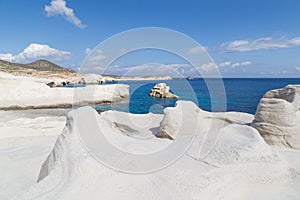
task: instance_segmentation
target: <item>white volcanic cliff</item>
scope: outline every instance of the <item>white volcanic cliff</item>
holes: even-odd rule
[[[65,107],[75,105],[82,105],[112,102],[119,101],[125,98],[129,97],[129,86],[121,84],[109,85],[89,85],[85,87],[75,88],[51,88],[45,84],[40,82],[38,79],[34,78],[18,76],[14,76],[2,73],[0,75],[0,94],[1,92],[0,101],[0,109],[12,109],[17,108],[17,109],[40,108],[52,108]]]
[[[17,197],[17,199],[81,199],[89,197],[91,199],[183,199],[229,199],[238,198],[249,199],[243,193],[248,194],[245,190],[250,185],[259,184],[259,187],[252,187],[248,192],[260,193],[270,186],[274,186],[274,190],[270,190],[262,196],[262,199],[276,196],[283,199],[287,194],[294,196],[300,195],[292,190],[281,190],[281,194],[277,194],[277,189],[282,187],[281,184],[292,183],[299,181],[297,168],[290,166],[273,152],[254,128],[243,124],[248,123],[253,119],[252,115],[241,113],[216,114],[217,124],[224,124],[219,127],[200,127],[192,132],[186,133],[187,129],[183,128],[178,132],[179,136],[175,140],[161,139],[154,136],[162,129],[156,126],[165,126],[165,122],[158,123],[162,116],[150,114],[138,115],[111,111],[98,114],[91,107],[83,107],[68,113],[67,125],[57,141],[53,149],[41,168],[38,183],[27,192]],[[191,139],[195,136],[186,152],[171,165],[150,173],[144,173],[139,175],[118,171],[106,166],[105,162],[97,161],[97,154],[91,150],[98,149],[101,156],[107,161],[112,160],[112,164],[125,162],[123,166],[133,170],[138,168],[145,164],[146,167],[163,159],[167,160],[171,153],[164,155],[162,150],[162,156],[155,157],[152,163],[144,163],[139,160],[128,161],[129,157],[117,153],[114,158],[104,152],[106,147],[102,146],[96,142],[91,146],[98,136],[87,138],[88,146],[83,145],[82,138],[94,131],[93,121],[97,123],[108,141],[119,149],[124,149],[128,152],[134,153],[151,152],[170,145],[175,141],[179,141],[178,145],[173,150],[177,150],[186,141]],[[185,114],[194,111],[204,123],[211,121],[214,116],[199,110],[190,102],[179,101],[174,109],[186,110],[182,113],[182,124],[189,123],[190,117]],[[169,130],[173,130],[172,126],[179,127],[176,123],[168,123]],[[85,132],[79,136],[79,126],[84,126]],[[218,137],[208,137],[211,132],[216,130]],[[241,192],[236,192],[237,186]],[[149,118],[156,119],[149,122]],[[206,154],[201,154],[202,149]],[[139,137],[145,138],[139,141]]]
[[[275,145],[282,145],[287,146],[293,148],[300,149],[300,85],[289,85],[281,89],[274,90],[267,92],[261,100],[256,111],[255,118],[252,124],[261,134],[263,136],[267,143]]]

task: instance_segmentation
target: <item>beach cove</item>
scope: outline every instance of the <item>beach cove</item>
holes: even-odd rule
[[[287,199],[297,199],[300,195],[298,189],[300,185],[299,136],[299,102],[300,93],[299,86],[289,86],[281,90],[269,91],[260,102],[256,115],[243,112],[214,112],[206,111],[191,101],[180,99],[171,106],[162,106],[163,114],[147,113],[139,114],[110,110],[98,114],[94,108],[80,104],[88,105],[92,102],[107,103],[113,108],[120,101],[128,102],[135,93],[130,93],[130,86],[123,84],[94,85],[78,88],[81,94],[89,94],[91,87],[94,96],[84,95],[76,103],[76,108],[58,108],[63,105],[70,107],[72,101],[67,97],[70,90],[70,97],[76,88],[51,88],[33,78],[1,73],[2,97],[1,104],[7,111],[0,111],[1,120],[0,125],[0,160],[2,173],[0,199],[76,199],[100,197],[106,199],[219,199]],[[123,153],[117,153],[104,147],[103,138]],[[169,80],[172,90],[178,93]],[[131,157],[139,154],[146,155],[142,157]],[[276,130],[284,130],[276,134]],[[50,106],[57,108],[45,109]],[[104,137],[99,136],[100,131]],[[86,93],[82,90],[87,89]]]

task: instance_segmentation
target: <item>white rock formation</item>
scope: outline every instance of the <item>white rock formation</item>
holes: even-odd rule
[[[277,157],[254,128],[247,125],[254,119],[251,114],[231,112],[225,113],[212,113],[201,110],[193,102],[179,101],[175,108],[167,108],[164,115],[151,114],[137,115],[114,111],[103,112],[99,116],[96,111],[90,107],[83,107],[72,111],[67,114],[67,120],[64,116],[67,110],[52,110],[0,111],[0,199],[15,199],[19,200],[38,199],[72,199],[76,200],[83,199],[155,199],[159,200],[172,199],[221,199],[225,200],[240,199],[300,199],[299,187],[300,183],[300,151],[286,148],[275,149]],[[108,167],[106,162],[100,162],[95,159],[94,149],[105,150],[105,147],[96,142],[88,148],[83,145],[82,138],[100,128],[106,139],[119,150],[143,156],[150,152],[158,152],[151,162],[145,163],[138,159],[128,163],[128,157],[121,154],[111,155],[104,151],[100,151],[106,159],[116,163],[125,163],[124,167],[132,169],[167,160],[186,141],[190,142],[186,149],[174,160],[163,168],[151,173],[138,174],[123,173]],[[28,93],[30,98],[13,87],[6,84],[1,86],[1,101],[17,92],[21,98],[28,99],[40,98],[40,94]],[[19,87],[32,88],[33,81],[38,89],[41,83],[30,79],[17,80],[15,76],[4,76],[0,74],[0,83],[12,79],[10,83],[19,83]],[[177,143],[171,150],[163,154],[162,150]],[[80,126],[84,126],[85,130],[79,137],[78,132]],[[88,143],[98,139],[96,135],[88,139]],[[293,102],[299,97],[295,96],[286,101]],[[175,140],[158,138],[159,134]],[[41,93],[49,90],[44,87],[37,92]],[[14,89],[11,93],[2,88]],[[122,93],[114,95],[121,97]],[[97,122],[93,127],[91,122]],[[108,94],[114,93],[110,90]]]
[[[67,79],[56,78],[52,79],[48,79],[47,85],[51,87],[56,87],[78,85],[84,85],[101,84],[105,84],[106,80],[101,75],[95,74],[79,74],[79,73],[75,75],[77,76],[66,78]]]
[[[42,199],[80,199],[88,197],[92,199],[102,198],[107,199],[201,199],[231,199],[234,190],[236,195],[245,199],[242,193],[236,194],[235,187],[239,186],[241,191],[251,185],[259,184],[259,187],[252,187],[252,192],[261,191],[265,188],[276,186],[274,190],[268,190],[269,197],[278,197],[282,198],[288,194],[296,198],[300,193],[295,190],[284,190],[278,195],[276,190],[290,180],[291,184],[300,183],[300,177],[295,176],[298,172],[296,168],[289,168],[277,158],[256,130],[250,126],[236,124],[228,125],[234,121],[242,124],[250,120],[251,115],[240,113],[228,113],[223,119],[220,114],[216,115],[220,121],[230,120],[224,128],[212,130],[219,131],[218,140],[205,136],[204,132],[207,127],[197,129],[196,137],[191,146],[183,156],[170,166],[155,172],[138,175],[127,173],[121,173],[101,164],[91,154],[95,148],[105,148],[100,145],[84,147],[78,134],[78,126],[85,125],[86,130],[93,131],[90,121],[96,120],[107,139],[118,148],[124,148],[129,152],[138,152],[158,149],[162,146],[169,145],[172,140],[160,139],[155,137],[139,140],[137,136],[144,135],[142,131],[153,130],[158,124],[157,120],[162,118],[157,115],[134,115],[128,116],[124,113],[110,111],[99,115],[92,108],[83,107],[69,113],[67,119],[67,125],[63,133],[58,139],[53,149],[41,168],[37,184],[25,193],[15,199],[31,199],[35,198]],[[198,157],[201,146],[203,140],[213,147],[205,157]],[[127,157],[117,154],[115,158],[103,153],[103,156],[118,162],[126,162]],[[195,108],[190,102],[178,102],[182,110],[186,108],[190,111]],[[133,169],[143,164],[138,159],[127,164]],[[183,137],[177,137],[176,140],[183,141],[192,137],[188,134]],[[191,119],[183,112],[183,123],[187,123]],[[135,124],[138,117],[141,125]],[[153,123],[149,121],[149,117],[154,118]],[[169,126],[176,126],[176,123],[169,123]],[[153,162],[159,162],[158,158],[154,158]],[[89,138],[91,142],[98,138]],[[81,137],[89,133],[85,132]],[[167,153],[163,159],[167,159]],[[206,120],[205,116],[200,119]],[[241,117],[241,122],[237,119]],[[135,134],[130,134],[131,130]]]
[[[51,151],[57,138],[62,132],[65,126],[66,119],[65,114],[71,110],[63,109],[44,109],[40,110],[0,111],[0,172],[1,176],[0,183],[0,199],[13,199],[12,197],[25,192],[32,186],[36,184],[36,178],[38,177],[41,166]]]
[[[51,88],[45,84],[36,81],[27,77],[15,76],[8,76],[0,79],[0,94],[1,92],[0,101],[0,109],[19,108],[48,108],[63,107],[75,105],[89,104],[94,103],[113,102],[118,101],[129,96],[129,86],[120,84],[112,85],[92,85],[80,88]]]
[[[105,79],[100,75],[94,74],[77,74],[77,76],[76,77],[72,77],[67,79],[66,82],[67,85],[84,84],[103,84],[105,83]]]
[[[160,129],[156,136],[176,140],[182,138],[195,136],[195,141],[187,153],[188,155],[197,160],[202,160],[216,166],[220,166],[238,163],[265,160],[272,160],[276,157],[265,142],[256,129],[246,125],[251,123],[253,119],[253,115],[242,113],[233,112],[221,113],[213,113],[201,110],[193,102],[185,101],[177,101],[175,108],[169,107],[164,110],[164,117],[160,125]]]
[[[202,160],[212,165],[220,167],[220,166],[231,165],[240,163],[259,162],[264,161],[271,162],[275,162],[277,158],[276,154],[272,151],[261,136],[257,130],[249,126],[235,124],[231,124],[219,130],[215,138],[200,134],[195,139],[203,143],[203,148],[209,148],[204,144],[209,144],[211,145],[210,149],[202,149],[199,147],[199,143],[195,142],[188,151],[187,154],[193,158],[197,160]],[[200,150],[205,151],[205,154],[200,152]]]
[[[159,83],[155,85],[151,90],[149,95],[153,97],[160,98],[178,98],[178,96],[170,92],[170,87],[165,84],[167,83]]]
[[[300,149],[300,85],[289,85],[281,89],[273,90],[266,93],[259,103],[255,116],[255,118],[252,124],[261,134],[268,144],[278,145],[282,145],[287,146],[293,148]]]
[[[253,120],[253,115],[245,113],[232,112],[220,113],[213,113],[205,111],[199,108],[195,103],[188,101],[177,101],[175,107],[168,107],[164,109],[164,117],[160,125],[160,129],[156,136],[158,137],[174,139],[181,136],[191,136],[197,133],[201,133],[206,132],[210,130],[219,130],[224,127],[230,124],[250,124]]]

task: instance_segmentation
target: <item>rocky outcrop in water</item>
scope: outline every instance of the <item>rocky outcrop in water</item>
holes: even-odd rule
[[[300,149],[300,85],[289,85],[281,89],[273,90],[266,93],[259,103],[255,116],[255,118],[252,124],[260,133],[263,136],[267,143],[275,145],[282,145],[298,149]]]
[[[157,84],[152,88],[150,93],[149,95],[153,97],[160,98],[177,98],[179,97],[171,92],[170,91],[170,87],[165,84],[167,83],[159,83]]]

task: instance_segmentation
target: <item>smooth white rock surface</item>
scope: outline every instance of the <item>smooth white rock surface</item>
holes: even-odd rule
[[[182,136],[191,136],[197,133],[218,130],[230,124],[250,124],[253,120],[253,115],[245,113],[232,112],[216,113],[208,112],[201,109],[195,104],[190,101],[177,101],[175,107],[169,107],[164,110],[164,117],[160,125],[160,129],[157,135],[159,137],[164,137],[172,139]]]
[[[163,116],[150,114],[146,115],[133,115],[128,117],[125,113],[111,111],[98,115],[92,108],[84,107],[68,113],[67,125],[41,169],[38,183],[21,195],[16,196],[15,199],[30,199],[34,198],[41,199],[81,199],[85,198],[94,199],[205,199],[252,199],[255,193],[257,199],[275,198],[280,199],[296,199],[300,197],[298,186],[300,186],[300,161],[294,159],[300,155],[300,151],[274,150],[269,147],[255,129],[242,123],[249,123],[251,116],[243,113],[227,113],[225,119],[223,113],[215,115],[223,121],[229,118],[231,122],[225,126],[211,129],[218,132],[219,140],[212,140],[202,137],[211,131],[204,132],[209,128],[197,129],[191,147],[183,156],[170,166],[155,172],[137,175],[119,172],[107,167],[95,160],[83,145],[78,135],[76,125],[86,119],[86,123],[95,117],[106,137],[115,145],[133,152],[153,150],[161,146],[170,144],[171,140],[151,137],[147,140],[136,142],[136,136],[145,136],[144,132],[151,134],[150,128],[157,128]],[[216,142],[216,145],[207,145],[212,147],[206,157],[197,157],[203,138],[209,143],[209,141]],[[190,139],[190,133],[177,138],[173,141]],[[190,103],[181,102],[182,111]],[[192,119],[184,114],[183,118],[185,123]],[[154,118],[153,123],[147,124],[150,118]],[[233,124],[235,119],[239,124]],[[120,156],[121,160],[127,159]],[[139,116],[139,122],[135,121]],[[170,128],[173,123],[169,123]]]
[[[255,116],[255,118],[252,124],[261,134],[264,138],[268,144],[276,145],[285,146],[293,148],[300,149],[300,85],[289,85],[281,89],[273,90],[266,93],[259,103]]]
[[[0,111],[0,190],[0,199],[12,199],[14,196],[22,194],[35,184],[38,177],[41,166],[53,148],[57,138],[60,135],[64,128],[66,123],[66,119],[65,114],[71,110],[60,109],[58,110],[50,110],[45,109],[41,110],[8,111]]]
[[[4,76],[3,73],[0,79],[0,91],[1,95],[0,98],[0,108],[25,108],[32,107],[36,108],[49,107],[58,107],[71,106],[74,104],[86,104],[108,102],[112,102],[119,101],[129,96],[129,86],[121,84],[107,85],[90,85],[85,87],[77,88],[51,88],[45,84],[38,82],[33,78],[18,76]]]
[[[179,97],[171,92],[170,91],[170,86],[167,86],[166,83],[159,83],[155,85],[151,90],[149,94],[151,96],[157,98],[177,98]]]

